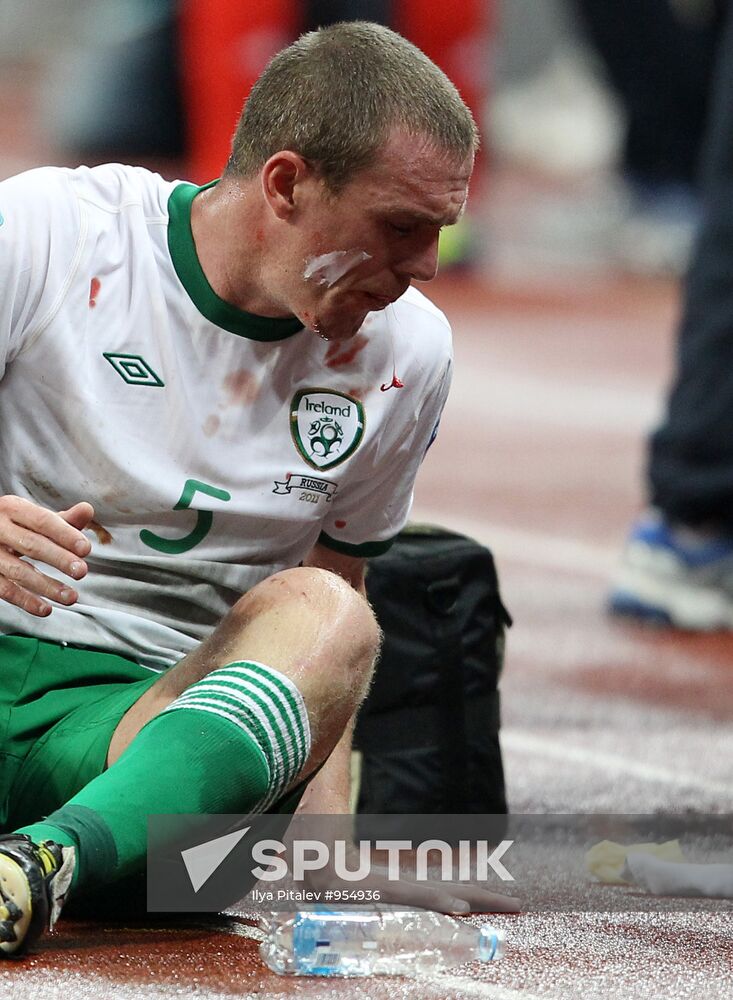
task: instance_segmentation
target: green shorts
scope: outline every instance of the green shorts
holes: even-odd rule
[[[122,656],[18,636],[0,636],[0,831],[35,822],[53,811],[104,770],[110,740],[123,715],[161,675]]]
[[[104,771],[110,741],[123,715],[161,675],[123,656],[18,636],[0,636],[0,833],[40,820],[68,801],[79,790]],[[283,795],[269,810],[275,813],[293,813],[313,775]]]

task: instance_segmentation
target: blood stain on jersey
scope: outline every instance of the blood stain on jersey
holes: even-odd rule
[[[336,341],[330,344],[325,356],[325,363],[327,367],[334,369],[341,368],[351,364],[368,343],[368,338],[362,334],[357,334],[354,338],[344,344]]]
[[[397,388],[395,389],[403,388],[404,384],[396,374],[394,371],[393,374],[392,379],[390,383],[385,383],[380,386],[380,391],[385,392],[392,388]]]
[[[102,500],[105,505],[122,514],[131,515],[134,513],[133,509],[129,507],[121,505],[120,501],[124,496],[124,494],[120,494],[117,490],[111,490],[102,495]]]
[[[51,483],[37,475],[34,471],[29,468],[25,468],[23,472],[23,478],[27,478],[33,485],[37,489],[46,494],[54,499],[61,499],[61,493]]]
[[[223,387],[228,397],[226,405],[250,405],[255,401],[259,393],[260,385],[252,372],[246,369],[239,369],[226,376],[223,383]]]
[[[221,420],[219,416],[215,414],[210,414],[206,419],[203,426],[203,432],[205,436],[210,437],[214,436],[219,431],[221,424]]]
[[[95,308],[97,303],[97,299],[101,286],[101,280],[97,277],[93,277],[90,282],[89,303],[89,308]]]
[[[336,520],[334,523],[335,527],[341,529],[345,528],[347,524],[347,522],[343,520]]]
[[[87,526],[87,529],[94,532],[100,544],[105,545],[109,544],[113,541],[113,537],[109,531],[96,521],[92,519]]]

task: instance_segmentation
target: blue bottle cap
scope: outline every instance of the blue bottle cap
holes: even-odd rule
[[[502,957],[504,953],[505,939],[504,931],[493,927],[487,924],[480,927],[479,942],[479,959],[482,961],[489,961],[496,960]]]

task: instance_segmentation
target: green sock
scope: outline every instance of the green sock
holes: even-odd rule
[[[161,714],[147,723],[114,765],[89,783],[66,804],[42,821],[22,828],[36,842],[49,839],[77,849],[77,864],[71,890],[82,892],[144,870],[147,844],[147,816],[153,814],[252,813],[267,810],[303,768],[310,750],[310,735],[305,704],[295,685],[280,672],[257,663],[235,663],[216,670],[190,687]]]

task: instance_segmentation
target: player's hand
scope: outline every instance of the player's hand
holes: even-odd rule
[[[75,580],[83,579],[88,570],[85,560],[91,549],[91,542],[81,533],[94,518],[94,509],[88,502],[81,502],[64,511],[55,513],[28,500],[12,495],[0,496],[0,599],[18,607],[37,617],[45,617],[53,610],[49,601],[72,606],[78,599],[78,593],[74,588],[41,572],[28,562],[25,556],[39,561]]]
[[[478,884],[469,882],[417,881],[404,873],[398,880],[389,880],[386,875],[375,871],[364,882],[365,887],[379,893],[380,902],[428,909],[448,914],[473,913],[515,913],[521,910],[520,900],[516,897],[490,891]]]
[[[444,881],[439,879],[419,880],[406,872],[400,872],[400,878],[390,879],[386,871],[375,865],[364,878],[350,883],[346,890],[352,889],[365,891],[369,894],[363,898],[382,904],[397,904],[408,908],[412,907],[427,909],[449,914],[470,913],[519,912],[521,907],[519,898],[489,890],[480,883]],[[345,883],[338,877],[330,860],[324,867],[305,871],[303,880],[307,888],[319,892],[321,901],[327,900],[349,902],[336,893],[329,897],[328,891],[335,888],[344,889]],[[356,871],[360,868],[360,860],[355,850],[347,851],[347,870]]]

